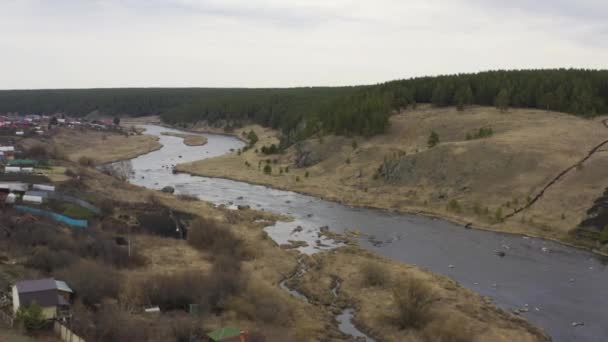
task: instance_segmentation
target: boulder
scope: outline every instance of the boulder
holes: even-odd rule
[[[173,194],[175,190],[174,188],[170,186],[167,186],[161,189],[161,191],[165,193],[168,193]]]

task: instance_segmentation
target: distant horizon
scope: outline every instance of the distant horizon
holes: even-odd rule
[[[344,88],[370,86],[397,81],[429,77],[436,77],[475,74],[497,71],[521,71],[544,70],[579,70],[602,71],[608,71],[608,67],[604,68],[562,67],[554,68],[528,68],[482,70],[474,72],[460,72],[431,75],[424,75],[409,77],[392,79],[374,83],[347,85],[316,85],[260,87],[247,87],[229,86],[225,87],[205,86],[128,86],[106,87],[86,87],[64,88],[0,88],[0,91],[26,91],[81,90],[101,90],[124,89],[235,89],[252,90],[261,89],[288,89],[311,88]]]
[[[502,69],[605,68],[608,55],[608,2],[597,0],[517,0],[507,1],[455,0],[448,2],[437,0],[266,0],[82,0],[20,0],[0,2],[0,49],[0,89],[93,89],[120,88],[277,88],[368,85],[397,79]]]

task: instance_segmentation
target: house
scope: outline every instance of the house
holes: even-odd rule
[[[3,159],[6,160],[10,160],[14,159],[14,156],[15,150],[13,146],[0,146],[0,152],[2,152],[3,156],[2,160]]]
[[[13,311],[15,315],[21,306],[28,306],[34,303],[42,307],[44,317],[47,319],[52,319],[62,315],[69,309],[71,299],[73,292],[71,288],[64,281],[58,281],[53,278],[48,278],[44,279],[19,281],[12,287],[13,307]]]

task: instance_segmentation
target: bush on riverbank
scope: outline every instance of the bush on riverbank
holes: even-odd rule
[[[407,277],[400,281],[393,290],[393,294],[397,308],[397,313],[396,322],[401,329],[419,329],[424,327],[431,319],[431,306],[437,299],[432,289],[419,279],[411,277]]]
[[[363,276],[363,282],[366,287],[385,287],[389,285],[391,281],[390,275],[387,269],[381,264],[373,261],[369,261],[361,266],[360,271]]]

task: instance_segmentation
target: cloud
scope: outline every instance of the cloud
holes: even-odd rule
[[[574,67],[604,67],[608,56],[607,26],[587,12],[603,13],[605,5],[594,2],[573,10],[574,3],[558,0],[550,3],[559,7],[542,10],[547,0],[536,3],[513,0],[507,4],[493,0],[373,0],[52,0],[5,0],[0,2],[0,31],[7,33],[0,36],[0,88],[160,86],[239,86],[258,87],[366,84],[407,77],[506,68]]]

